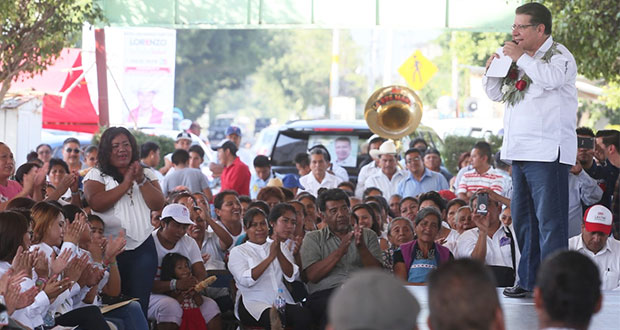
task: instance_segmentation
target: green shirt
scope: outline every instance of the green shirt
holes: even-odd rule
[[[328,257],[334,250],[338,249],[341,242],[340,238],[330,231],[327,225],[323,229],[310,232],[305,235],[301,248],[301,256],[303,269],[305,270],[311,265]],[[364,267],[357,247],[353,240],[348,248],[347,252],[324,278],[317,283],[308,282],[308,289],[310,294],[315,292],[333,288],[339,286],[344,283],[351,273]],[[372,230],[363,228],[363,239],[369,251],[377,260],[380,264],[382,257],[382,253],[378,243],[378,237]]]

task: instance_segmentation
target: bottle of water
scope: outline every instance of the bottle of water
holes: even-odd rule
[[[276,298],[275,303],[281,322],[283,330],[285,327],[285,314],[286,302],[284,298],[284,293],[283,289],[278,289],[278,295]]]

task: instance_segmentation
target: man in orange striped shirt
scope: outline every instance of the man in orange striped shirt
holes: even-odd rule
[[[471,196],[477,191],[484,188],[488,188],[500,194],[503,192],[503,178],[501,174],[491,167],[492,156],[491,147],[487,142],[479,141],[474,146],[471,152],[471,161],[473,169],[465,173],[459,184],[458,188],[456,192],[459,198],[468,201]]]

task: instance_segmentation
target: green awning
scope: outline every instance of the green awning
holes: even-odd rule
[[[187,29],[283,28],[363,28],[380,27],[485,31],[510,32],[510,27],[513,23],[515,9],[523,1],[489,0],[95,0],[100,4],[110,25],[115,26],[161,27]]]

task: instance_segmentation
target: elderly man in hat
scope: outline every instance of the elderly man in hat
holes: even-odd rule
[[[589,257],[598,267],[602,282],[601,290],[612,290],[620,288],[620,241],[609,236],[612,228],[612,212],[604,206],[600,205],[595,205],[586,210],[584,217],[580,235],[570,238],[568,244],[570,250],[575,250]]]
[[[366,165],[362,166],[359,172],[357,185],[355,191],[355,196],[361,199],[365,188],[365,181],[371,176],[379,172],[380,170],[379,163],[379,159],[371,156],[370,162]],[[373,150],[378,150],[383,142],[386,140],[376,134],[372,135],[368,141],[369,153]]]
[[[368,178],[364,183],[365,187],[377,187],[383,192],[383,196],[391,196],[398,193],[398,186],[400,182],[407,178],[407,171],[403,170],[399,170],[398,165],[397,152],[395,144],[392,140],[388,140],[383,142],[378,150],[371,150],[370,152],[371,156],[379,159],[379,165],[381,170]]]

